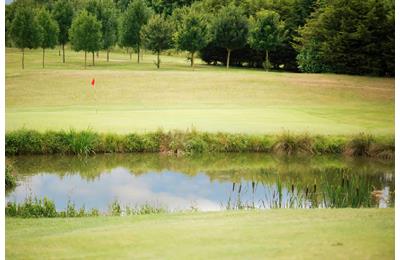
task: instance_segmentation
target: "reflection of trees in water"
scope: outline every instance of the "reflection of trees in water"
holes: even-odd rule
[[[119,167],[123,167],[132,174],[137,176],[150,172],[161,173],[166,170],[194,176],[201,172],[207,175],[211,181],[226,182],[232,182],[233,186],[226,207],[240,208],[253,207],[284,207],[349,206],[369,206],[374,204],[370,200],[371,189],[383,189],[386,185],[390,191],[394,191],[394,162],[365,159],[321,156],[317,157],[276,157],[264,154],[230,153],[232,154],[217,154],[186,157],[180,157],[156,154],[108,154],[89,157],[53,156],[24,156],[7,158],[13,162],[15,170],[21,177],[41,173],[50,173],[62,176],[79,174],[85,180],[95,180],[102,174],[106,174]],[[251,191],[253,192],[262,187],[265,191],[263,201],[242,201],[241,193]],[[345,190],[342,182],[351,184],[351,189]],[[390,200],[394,200],[394,196],[390,196]]]

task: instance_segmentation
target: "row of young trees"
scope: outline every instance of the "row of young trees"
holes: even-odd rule
[[[313,72],[328,72],[360,74],[394,75],[394,0],[205,0],[201,1],[185,0],[170,0],[166,1],[148,0],[57,0],[15,0],[12,5],[6,6],[6,40],[20,49],[41,47],[43,51],[59,43],[63,52],[63,62],[65,62],[64,45],[69,42],[75,51],[85,50],[85,66],[87,52],[92,53],[92,62],[94,66],[95,53],[106,49],[108,62],[110,50],[117,45],[129,49],[130,56],[135,49],[140,63],[140,50],[142,46],[157,53],[156,66],[160,66],[159,52],[172,48],[188,52],[193,67],[196,51],[206,63],[222,63],[227,65],[258,67]],[[32,7],[41,9],[36,15],[32,14]],[[57,35],[55,40],[50,34]]]

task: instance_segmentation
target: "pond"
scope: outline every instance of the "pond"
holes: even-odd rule
[[[87,209],[95,208],[106,212],[115,200],[123,205],[134,207],[149,205],[166,209],[170,211],[185,210],[196,210],[205,211],[229,209],[268,208],[357,207],[389,207],[394,205],[394,161],[385,161],[355,158],[318,156],[312,157],[276,157],[265,154],[217,154],[183,157],[157,154],[107,154],[88,157],[58,156],[27,156],[7,157],[7,161],[12,163],[18,179],[18,186],[14,189],[6,192],[6,201],[22,202],[29,197],[48,198],[54,201],[58,211],[65,209],[68,201],[73,202],[78,209],[83,206]]]

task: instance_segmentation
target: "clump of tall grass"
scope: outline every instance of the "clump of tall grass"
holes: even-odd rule
[[[43,139],[43,134],[33,130],[28,130],[23,128],[23,129],[18,130],[6,133],[5,144],[5,150],[7,155],[24,154],[41,154],[43,146],[42,137]]]
[[[28,197],[22,203],[12,202],[7,202],[5,209],[5,215],[9,217],[36,218],[40,218],[44,217],[49,218],[59,217],[63,218],[78,217],[86,217],[103,215],[118,216],[141,215],[167,213],[166,209],[162,207],[157,207],[147,203],[143,205],[134,207],[125,206],[125,208],[117,201],[113,201],[109,208],[108,212],[101,213],[98,209],[94,208],[87,210],[84,205],[80,208],[77,208],[73,202],[68,201],[65,210],[57,211],[54,201],[51,200],[45,197],[43,199]]]
[[[300,135],[296,135],[286,132],[277,136],[276,140],[272,147],[273,151],[278,153],[287,155],[300,154],[315,154],[314,145],[314,140],[307,134]]]
[[[355,156],[374,157],[385,159],[393,159],[395,150],[395,143],[394,138],[377,138],[369,134],[362,133],[356,136],[355,136],[349,141],[345,147],[345,155]]]
[[[364,134],[352,137],[346,136],[312,136],[308,134],[294,134],[287,132],[277,135],[254,135],[219,133],[202,133],[195,130],[181,131],[170,131],[166,132],[159,130],[155,132],[140,134],[134,133],[125,135],[107,134],[96,133],[90,130],[80,131],[71,130],[67,131],[49,131],[42,133],[31,130],[22,129],[6,133],[6,155],[35,154],[67,154],[88,155],[98,153],[119,153],[156,152],[181,155],[183,154],[243,152],[257,152],[274,153],[287,155],[302,154],[343,154],[351,156],[366,156],[390,159],[394,158],[394,138],[380,138]]]

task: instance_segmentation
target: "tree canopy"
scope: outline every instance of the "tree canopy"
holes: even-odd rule
[[[16,47],[20,48],[22,51],[22,69],[24,69],[24,49],[27,48],[31,49],[39,47],[41,40],[41,30],[38,22],[34,12],[30,9],[26,7],[22,7],[17,9],[13,20],[11,25],[10,32],[11,36]]]
[[[196,11],[191,11],[184,16],[177,31],[175,35],[175,39],[178,49],[182,50],[187,51],[191,54],[191,66],[194,67],[194,53],[205,47],[207,44],[209,39],[208,35],[207,22],[205,16],[195,12]]]
[[[140,46],[142,42],[141,36],[140,32],[142,28],[147,22],[151,16],[152,12],[150,8],[146,6],[145,0],[133,0],[129,5],[127,9],[123,15],[122,18],[120,37],[121,45],[125,47],[137,48],[137,62],[140,63]]]
[[[157,60],[156,65],[158,69],[160,66],[160,60],[159,56],[161,51],[172,47],[173,43],[172,39],[173,31],[174,26],[171,21],[167,19],[162,15],[154,15],[142,29],[141,33],[143,40],[144,38],[144,43],[145,47],[151,50],[157,54]]]
[[[59,33],[58,38],[59,42],[62,46],[63,54],[63,63],[65,63],[65,53],[64,46],[69,40],[69,32],[74,14],[74,9],[72,4],[73,3],[68,0],[58,0],[54,5],[53,11],[52,11],[54,19],[57,21],[59,29]]]
[[[254,49],[266,52],[265,63],[265,67],[267,70],[271,67],[269,61],[268,55],[269,51],[275,50],[283,41],[285,37],[285,27],[284,22],[280,20],[279,14],[273,11],[265,10],[256,13],[255,17],[251,17],[250,22],[249,44]]]
[[[394,29],[394,24],[389,15],[391,8],[388,1],[332,0],[312,16],[305,26],[300,29],[300,35],[297,39],[299,43],[297,46],[299,53],[297,57],[300,69],[306,72],[328,72],[358,74],[367,74],[384,75],[385,73],[394,74],[394,68],[392,64],[394,57],[390,58],[384,55],[393,50],[394,44],[392,36]]]
[[[229,69],[229,64],[230,54],[232,50],[238,49],[244,47],[247,41],[248,31],[248,21],[242,9],[232,4],[222,7],[214,19],[211,29],[211,34],[213,38],[217,45],[226,49],[228,53],[226,65]]]
[[[44,63],[45,49],[48,48],[54,48],[58,41],[58,33],[59,31],[57,23],[52,17],[50,13],[50,12],[45,9],[41,9],[41,10],[38,14],[38,21],[41,31],[41,35],[40,46],[43,50],[43,56],[42,65],[44,69]]]
[[[65,62],[65,46],[71,39],[69,34],[73,18],[85,10],[93,16],[101,25],[101,38],[97,39],[100,46],[95,49],[107,51],[107,61],[109,56],[109,52],[117,43],[132,53],[132,49],[137,49],[139,63],[142,45],[152,46],[152,51],[156,42],[169,42],[171,37],[165,35],[172,34],[175,45],[169,44],[168,48],[173,48],[189,52],[192,62],[195,53],[208,64],[224,64],[228,66],[267,67],[275,70],[344,73],[348,74],[393,76],[395,72],[395,4],[394,0],[216,0],[171,0],[165,1],[153,0],[14,0],[5,7],[5,43],[7,47],[36,48],[41,44],[34,43],[39,25],[34,17],[37,10],[44,9],[50,12],[57,23],[59,28],[58,39],[63,55],[62,61]],[[18,18],[20,23],[25,23],[27,19],[33,20],[23,29],[12,29],[16,15],[23,9],[32,12],[24,19]],[[147,28],[145,33],[140,33],[153,14],[159,15],[152,18],[153,22],[162,19],[169,23],[158,28]]]
[[[78,16],[74,18],[69,33],[70,35],[72,48],[76,51],[85,51],[85,68],[86,66],[86,52],[92,52],[93,58],[92,64],[94,65],[94,52],[99,50],[102,46],[101,41],[102,37],[101,28],[102,28],[101,23],[97,20],[95,16],[90,14],[84,9]]]

